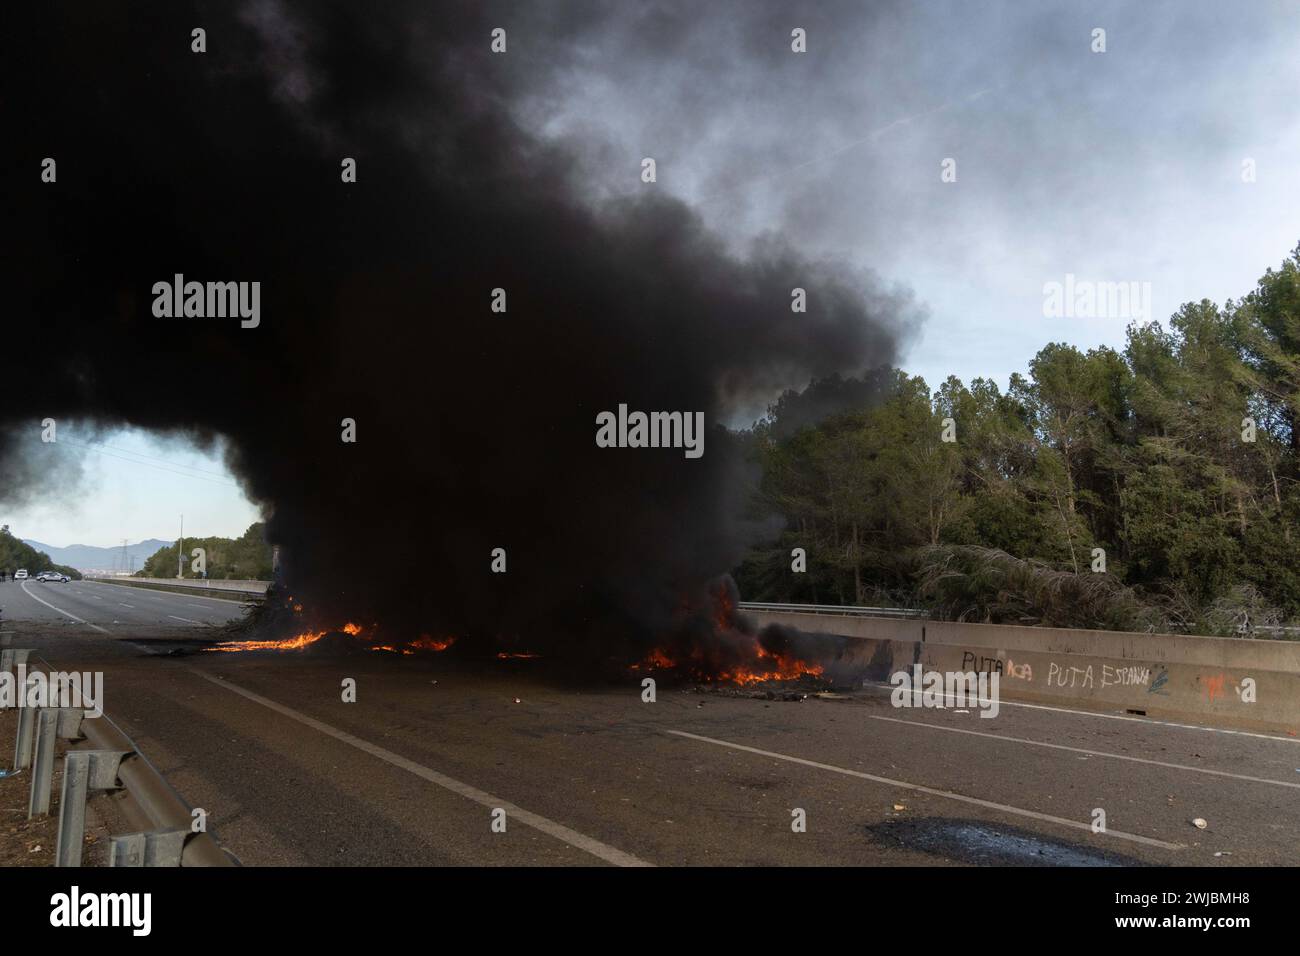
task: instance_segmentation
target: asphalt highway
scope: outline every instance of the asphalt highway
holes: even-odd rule
[[[894,710],[886,693],[870,688],[828,699],[759,700],[660,684],[655,703],[642,702],[640,676],[583,683],[537,659],[466,663],[447,654],[407,657],[373,651],[214,653],[201,649],[223,623],[244,613],[239,603],[99,584],[43,585],[0,585],[0,607],[14,646],[33,646],[54,668],[105,671],[105,709],[191,804],[208,810],[210,828],[247,865],[977,865],[1294,865],[1300,845],[1300,741],[1293,737],[1174,726],[1140,718],[1009,704],[992,720],[971,712]],[[355,680],[356,702],[342,700],[345,679]],[[1105,832],[1093,832],[1098,809],[1105,812]]]
[[[209,598],[129,586],[87,581],[44,583],[30,580],[0,583],[0,618],[77,626],[107,635],[122,636],[141,626],[149,628],[216,627],[244,616],[244,605],[237,600]]]

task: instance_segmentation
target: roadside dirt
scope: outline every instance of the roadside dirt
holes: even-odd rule
[[[0,769],[5,773],[0,778],[0,868],[53,866],[66,744],[59,741],[53,776],[51,815],[47,817],[26,818],[31,781],[30,771],[13,772],[14,753],[19,712],[15,709],[0,710]],[[83,866],[107,866],[110,834],[96,805],[102,801],[95,797],[88,804]]]

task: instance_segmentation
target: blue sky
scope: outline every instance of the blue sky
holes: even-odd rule
[[[184,439],[164,439],[133,428],[94,433],[73,423],[59,424],[55,442],[36,447],[50,475],[47,491],[39,500],[5,510],[0,519],[17,536],[60,547],[75,544],[110,546],[151,538],[174,539],[179,533],[182,513],[186,536],[237,536],[260,517],[222,462],[220,450],[202,451]]]

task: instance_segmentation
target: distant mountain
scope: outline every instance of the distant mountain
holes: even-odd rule
[[[100,547],[76,544],[65,547],[57,547],[29,539],[23,539],[26,544],[49,555],[54,563],[74,567],[81,571],[94,570],[138,570],[142,568],[146,560],[163,547],[173,545],[175,540],[148,539],[125,547],[125,564],[123,547]]]

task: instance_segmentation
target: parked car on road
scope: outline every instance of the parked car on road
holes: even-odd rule
[[[70,580],[69,576],[57,571],[45,571],[40,573],[36,576],[36,580],[40,582],[49,582],[68,583]]]
[[[20,569],[14,573],[14,579],[16,581],[23,580],[28,578],[28,572],[24,569]]]

